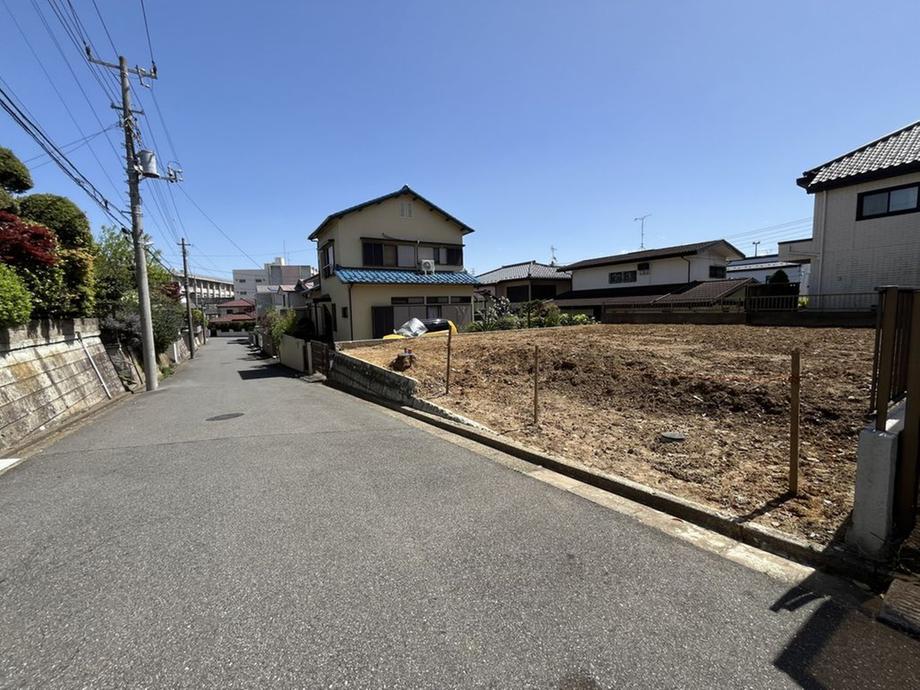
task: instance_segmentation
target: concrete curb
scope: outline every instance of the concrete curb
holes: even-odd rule
[[[728,537],[737,541],[823,571],[861,581],[875,588],[883,588],[893,576],[887,565],[868,562],[837,546],[822,551],[818,546],[764,526],[740,521],[735,517],[660,490],[637,483],[624,477],[594,470],[513,442],[479,425],[471,426],[456,420],[462,417],[430,403],[430,407],[445,411],[454,419],[446,418],[439,413],[389,401],[363,391],[357,391],[345,386],[327,382],[331,386],[356,396],[400,412],[415,419],[579,481],[617,495]]]

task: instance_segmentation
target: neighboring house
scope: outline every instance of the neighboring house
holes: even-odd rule
[[[698,292],[706,296],[702,299],[693,299],[694,303],[707,300],[714,301],[724,298],[746,286],[752,281],[726,279],[728,262],[745,257],[742,253],[724,239],[646,250],[579,261],[560,268],[572,274],[572,290],[557,296],[555,303],[565,310],[586,312],[602,319],[605,308],[623,308],[635,305],[646,305],[667,298],[673,301],[675,295],[686,292],[704,283],[719,282],[718,286],[710,286]]]
[[[870,293],[883,284],[920,286],[920,122],[916,122],[805,172],[796,183],[814,196],[813,237],[779,243],[779,259],[811,263],[811,294]]]
[[[798,263],[780,260],[778,253],[729,261],[727,267],[727,277],[735,279],[740,278],[751,278],[761,283],[770,283],[779,271],[783,272],[791,283],[799,283],[804,288],[806,283],[803,279],[803,274],[807,274],[807,265],[804,266],[805,270],[803,273],[803,265]],[[807,292],[803,288],[802,293]]]
[[[571,290],[571,273],[559,271],[557,266],[533,261],[520,263],[507,265],[477,276],[481,286],[476,292],[489,294],[493,297],[505,297],[512,303],[552,299],[558,294]]]
[[[247,315],[253,318],[255,317],[255,305],[253,301],[246,299],[235,299],[217,305],[217,312],[220,317],[232,315]]]
[[[326,313],[325,318],[336,341],[378,338],[391,332],[411,317],[449,318],[461,326],[471,321],[473,289],[479,284],[463,267],[463,239],[474,230],[405,185],[397,191],[329,215],[308,238],[317,243],[320,271],[319,295],[314,300]]]
[[[233,277],[234,297],[241,298],[255,299],[260,287],[275,286],[286,284],[295,284],[298,280],[309,277],[315,273],[315,269],[308,265],[290,265],[286,263],[283,257],[276,257],[274,261],[264,264],[262,268],[254,269],[233,269]]]

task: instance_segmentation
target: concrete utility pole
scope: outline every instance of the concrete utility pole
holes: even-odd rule
[[[134,143],[135,127],[131,105],[131,91],[129,73],[142,77],[157,78],[155,65],[150,71],[137,67],[129,68],[125,56],[119,56],[118,66],[92,57],[87,46],[87,57],[90,62],[119,71],[122,101],[121,106],[125,145],[126,169],[128,179],[132,226],[131,232],[134,246],[135,272],[139,301],[141,334],[146,391],[156,390],[158,386],[158,370],[154,345],[146,251],[144,242],[143,221],[139,188],[140,175],[138,170]]]
[[[644,249],[644,226],[645,220],[652,214],[646,214],[640,217],[636,217],[632,220],[640,222],[640,249]]]
[[[188,327],[189,331],[189,344],[190,358],[194,360],[195,354],[195,334],[190,294],[187,255],[187,245],[185,239],[181,238],[180,244],[182,253],[184,278],[184,284]]]
[[[753,241],[752,243],[754,247],[754,257],[758,257],[758,246],[760,243],[760,241]]]
[[[127,62],[124,56],[119,56],[119,67],[122,96],[122,112],[125,143],[126,165],[130,196],[136,279],[138,289],[140,312],[140,319],[146,390],[152,391],[158,388],[158,370],[155,353],[146,254],[144,243],[143,222],[139,189],[139,176],[136,165],[134,143],[134,124],[130,100],[130,86]]]

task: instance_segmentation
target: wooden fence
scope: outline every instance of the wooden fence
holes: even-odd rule
[[[871,402],[877,431],[886,431],[888,425],[890,405],[905,401],[904,426],[900,441],[900,452],[895,481],[895,520],[899,531],[907,531],[914,523],[917,509],[918,469],[920,462],[920,289],[912,288],[886,287],[879,290],[879,306],[872,379]]]

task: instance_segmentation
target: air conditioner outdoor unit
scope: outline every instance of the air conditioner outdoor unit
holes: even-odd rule
[[[430,259],[424,259],[419,262],[421,273],[428,274],[433,274],[435,271],[435,264],[434,260]]]

